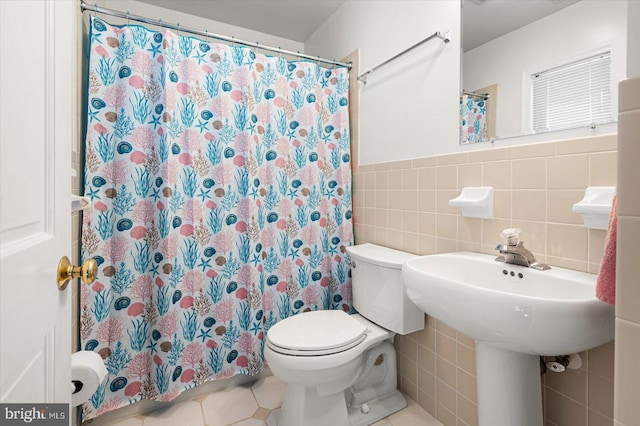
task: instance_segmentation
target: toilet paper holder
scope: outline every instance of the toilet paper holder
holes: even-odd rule
[[[81,391],[84,386],[83,382],[82,382],[78,380],[72,380],[71,389],[71,393],[74,394],[79,393],[77,392]]]
[[[79,351],[72,354],[71,359],[71,382],[72,406],[77,406],[88,400],[103,382],[107,376],[107,371],[103,359],[98,353],[91,351]]]

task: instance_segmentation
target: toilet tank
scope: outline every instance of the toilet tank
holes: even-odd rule
[[[368,243],[346,248],[352,262],[352,281],[353,305],[360,314],[375,323],[387,329],[400,334],[407,334],[424,328],[424,314],[406,295],[403,288],[401,270],[405,261],[416,256],[408,253]]]

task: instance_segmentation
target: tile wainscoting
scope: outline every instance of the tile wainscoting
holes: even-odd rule
[[[587,186],[615,186],[617,169],[617,135],[608,135],[517,147],[499,148],[371,165],[360,165],[354,172],[354,216],[356,243],[370,242],[421,255],[455,251],[470,251],[494,254],[496,244],[501,243],[500,230],[510,227],[523,228],[522,239],[539,261],[555,266],[597,274],[604,245],[605,231],[588,229],[583,226],[581,217],[571,211],[572,204],[581,200]],[[475,357],[473,341],[445,324],[428,317],[423,331],[395,338],[398,354],[399,388],[446,426],[477,426],[477,402],[475,382]],[[613,382],[614,346],[612,342],[581,354],[584,361],[582,368],[560,374],[547,373],[543,379],[546,426],[601,426],[613,424]],[[447,203],[466,186],[492,186],[495,190],[494,219],[465,218]]]

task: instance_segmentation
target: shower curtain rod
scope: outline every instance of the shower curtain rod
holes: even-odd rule
[[[467,91],[463,90],[462,93],[464,95],[481,98],[484,100],[488,100],[490,97],[490,95],[488,93],[478,94],[474,92],[470,91]]]
[[[183,32],[224,41],[234,44],[238,44],[264,50],[306,59],[317,62],[321,62],[344,67],[351,71],[352,65],[351,61],[346,63],[322,58],[318,56],[314,56],[275,47],[260,44],[259,42],[251,42],[226,36],[181,26],[179,24],[173,24],[162,21],[131,14],[112,9],[110,9],[95,5],[90,5],[81,0],[80,7],[82,12],[87,11],[91,11],[103,14],[153,25],[175,30],[179,32]]]
[[[446,45],[450,40],[445,33],[443,36],[441,32],[437,31],[437,32],[408,48],[403,51],[372,68],[368,71],[358,76],[357,79],[365,84],[367,83],[367,75],[373,72],[387,64],[393,61],[399,57],[405,54],[419,46],[435,38],[438,38],[444,41]]]

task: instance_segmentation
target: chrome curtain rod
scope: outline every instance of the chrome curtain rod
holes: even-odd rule
[[[441,34],[438,30],[437,32],[408,48],[371,69],[357,77],[357,79],[365,84],[367,83],[367,75],[373,72],[396,59],[412,50],[421,45],[435,38],[438,38],[444,41],[444,43],[448,43],[451,40],[446,36]]]
[[[352,67],[351,62],[346,63],[314,56],[270,46],[262,45],[258,42],[251,42],[226,36],[199,30],[165,22],[161,20],[156,20],[111,9],[105,8],[95,5],[90,5],[81,0],[80,7],[82,12],[86,11],[90,11],[134,21],[140,22],[191,34],[214,39],[220,40],[234,44],[238,44],[272,52],[283,54],[306,59],[317,62],[327,63],[333,65],[346,67],[349,71]]]
[[[478,98],[482,98],[483,100],[487,100],[491,97],[490,96],[488,93],[484,93],[480,94],[470,91],[467,91],[463,90],[461,95],[465,95]]]

